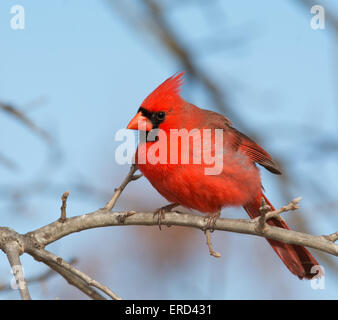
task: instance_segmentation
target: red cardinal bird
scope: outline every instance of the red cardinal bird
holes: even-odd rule
[[[269,154],[251,139],[232,127],[232,123],[225,117],[217,113],[199,108],[181,98],[180,93],[180,88],[183,82],[181,74],[173,76],[166,80],[149,95],[143,102],[136,115],[128,125],[128,129],[145,130],[148,139],[139,145],[136,155],[136,162],[139,169],[158,192],[172,204],[160,209],[160,213],[167,212],[179,205],[207,213],[210,218],[215,219],[219,217],[221,209],[228,206],[242,206],[251,218],[259,217],[262,197],[273,211],[274,208],[262,192],[260,173],[257,164],[261,165],[274,174],[281,174],[278,167]],[[222,131],[222,167],[217,174],[206,174],[206,168],[212,168],[211,164],[204,159],[194,162],[193,145],[188,147],[185,153],[181,151],[183,140],[179,140],[177,148],[171,148],[174,144],[170,137],[175,130],[185,129],[189,132],[195,132],[191,135],[193,142],[199,137],[206,137],[203,130],[208,129],[212,132],[210,143],[200,145],[196,155],[201,155],[205,150],[209,150],[213,156],[218,157],[216,146],[216,128]],[[311,268],[319,264],[305,247],[287,244],[278,241],[267,239],[270,244],[277,254],[292,273],[300,278],[312,279],[316,274]],[[268,225],[289,229],[285,222],[279,219],[274,218],[267,221]],[[149,138],[154,129],[160,129],[163,134],[154,139]],[[181,161],[187,154],[191,156],[188,162]],[[169,161],[174,159],[178,160],[174,163]],[[161,158],[162,161],[155,161]]]

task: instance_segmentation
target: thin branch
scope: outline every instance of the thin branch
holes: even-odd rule
[[[266,215],[271,209],[271,208],[266,202],[263,196],[261,199],[260,216],[261,217],[257,217],[258,221],[257,222],[257,231],[260,232],[264,232],[264,227],[265,229],[267,219]]]
[[[29,128],[49,143],[53,141],[52,137],[43,129],[39,127],[27,116],[21,111],[11,105],[2,103],[0,101],[0,110],[4,111],[18,120]]]
[[[87,284],[88,286],[97,288],[106,294],[110,297],[115,300],[121,300],[121,298],[117,295],[110,289],[106,286],[93,279],[78,269],[61,258],[48,251],[43,249],[30,248],[26,250],[35,258],[43,262],[49,262],[50,264],[54,264],[58,265],[71,273],[75,276],[79,278]]]
[[[13,170],[13,171],[18,169],[18,165],[15,162],[4,155],[0,153],[0,164],[4,165],[7,168],[11,170]]]
[[[217,258],[221,257],[221,254],[217,253],[219,252],[214,251],[211,240],[210,234],[210,230],[208,229],[205,230],[206,239],[210,255],[211,255]]]
[[[323,236],[330,241],[334,242],[333,243],[337,241],[338,239],[338,231],[336,232],[331,234],[327,236]]]
[[[136,180],[142,176],[141,174],[139,175],[134,175],[138,168],[137,168],[136,164],[132,164],[132,165],[128,174],[124,180],[123,181],[119,188],[115,189],[115,192],[113,196],[107,203],[104,208],[104,209],[108,210],[112,210],[116,203],[120,195],[125,188],[129,182]]]
[[[94,288],[92,288],[86,284],[83,280],[79,278],[74,276],[74,274],[57,264],[49,261],[42,261],[53,270],[62,276],[69,284],[74,286],[84,293],[85,294],[94,300],[106,300],[103,296],[98,293]],[[40,260],[33,256],[36,260],[40,261]]]
[[[62,222],[66,221],[66,212],[67,200],[70,193],[70,191],[65,191],[61,198],[62,202],[61,211],[61,215],[60,220]]]
[[[22,300],[31,300],[31,298],[24,275],[23,268],[20,260],[20,256],[23,252],[23,244],[20,235],[13,230],[9,228],[5,228],[1,227],[0,230],[0,249],[6,254],[8,259],[20,293]]]
[[[263,222],[263,224],[267,221],[272,218],[280,218],[280,214],[284,212],[286,212],[296,210],[299,208],[299,202],[300,202],[302,198],[298,197],[285,206],[282,207],[276,210],[270,211],[272,209],[264,202],[266,201],[262,198],[261,212],[261,216],[256,218],[252,219],[252,222],[258,222],[261,227]],[[261,217],[263,216],[264,218]]]

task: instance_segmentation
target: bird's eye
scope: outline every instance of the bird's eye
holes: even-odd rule
[[[158,120],[164,120],[165,116],[165,112],[160,111],[160,113],[159,111],[156,115]]]

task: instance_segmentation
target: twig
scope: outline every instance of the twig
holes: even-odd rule
[[[74,276],[74,274],[55,263],[48,261],[42,261],[53,270],[62,276],[69,284],[74,286],[76,287],[85,294],[91,298],[95,300],[107,300],[103,296],[98,293],[94,288],[92,288],[86,284],[83,280],[79,278]],[[33,256],[34,258],[38,260],[37,258]]]
[[[0,110],[2,110],[13,116],[28,127],[33,131],[39,135],[49,143],[53,142],[53,140],[51,136],[43,129],[39,127],[28,117],[21,111],[14,107],[8,104],[5,104],[0,102]]]
[[[263,211],[264,210],[268,210],[266,209],[270,208],[268,212],[263,213],[264,218],[262,218],[262,214],[260,217],[255,218],[251,220],[254,224],[255,223],[261,224],[263,220],[265,222],[272,218],[280,218],[280,214],[284,212],[296,210],[299,208],[299,202],[300,202],[302,198],[298,197],[285,206],[282,207],[276,210],[270,211],[271,210],[270,206],[268,206],[264,207],[266,205],[265,200],[261,208],[263,207]]]
[[[324,237],[330,241],[334,242],[333,243],[337,241],[338,239],[338,231],[329,235],[325,236]]]
[[[258,219],[257,224],[257,231],[263,233],[266,224],[267,218],[266,216],[267,214],[271,209],[271,208],[266,202],[264,198],[262,196],[261,200],[260,215],[257,219]]]
[[[217,258],[222,257],[220,256],[222,255],[217,252],[213,250],[210,234],[210,230],[208,229],[205,230],[206,239],[209,250],[210,255],[211,255]]]
[[[104,209],[108,210],[112,210],[112,209],[115,205],[120,195],[125,188],[129,182],[136,180],[142,176],[142,174],[136,175],[134,175],[138,168],[137,168],[136,164],[132,164],[132,165],[128,174],[124,180],[123,181],[119,188],[115,189],[115,192],[113,196],[107,203],[104,208]]]
[[[61,198],[62,202],[61,211],[61,216],[59,220],[62,222],[65,222],[66,220],[66,212],[67,200],[70,193],[70,191],[66,191],[66,193],[65,191]]]
[[[12,160],[8,158],[2,154],[0,154],[0,163],[6,167],[11,170],[13,170],[13,171],[18,169],[18,165]]]
[[[29,251],[33,256],[41,261],[45,262],[49,262],[53,264],[56,264],[70,272],[77,277],[84,281],[88,286],[95,287],[103,292],[113,299],[116,300],[121,300],[121,298],[117,295],[110,289],[106,286],[91,278],[83,272],[79,270],[61,258],[46,250],[40,249],[30,248]]]

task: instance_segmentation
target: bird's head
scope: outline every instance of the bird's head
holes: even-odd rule
[[[174,75],[166,80],[151,93],[142,103],[136,114],[127,127],[129,129],[150,131],[157,128],[164,129],[174,123],[175,114],[176,115],[181,112],[185,101],[180,96],[180,88],[183,83],[183,78],[184,72]]]

